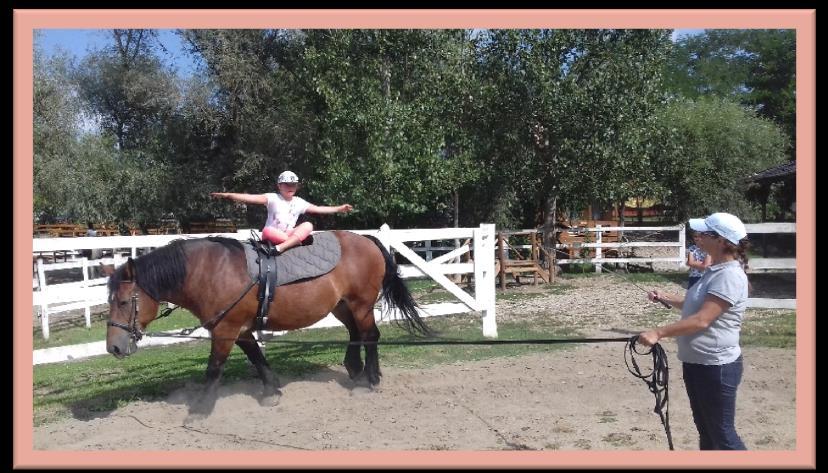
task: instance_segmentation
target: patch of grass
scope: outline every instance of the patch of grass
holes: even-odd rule
[[[411,278],[409,279],[405,279],[404,283],[409,290],[413,294],[417,294],[429,292],[433,291],[437,287],[441,287],[429,278]]]
[[[639,329],[644,330],[668,324],[677,321],[680,317],[679,313],[673,310],[661,309],[660,306],[656,307],[652,307],[648,306],[639,313],[632,317],[633,322]]]
[[[434,292],[422,294],[415,296],[415,300],[420,304],[429,304],[443,302],[453,302],[457,300],[456,296],[444,290],[435,291]]]
[[[529,286],[517,291],[508,289],[504,292],[498,291],[496,294],[496,300],[501,301],[512,301],[533,299],[543,297],[549,294],[563,294],[574,289],[574,285],[559,283],[554,284],[543,284],[536,286]],[[408,287],[418,304],[427,304],[443,302],[456,302],[457,298],[452,294],[433,282],[427,281],[414,280]]]
[[[628,274],[620,273],[629,281],[637,284],[646,283],[670,283],[681,284],[686,282],[688,278],[687,273],[681,272],[661,272],[657,273],[629,273]]]
[[[753,346],[783,348],[796,348],[796,311],[778,311],[768,312],[757,310],[749,310],[744,317],[740,337],[740,345],[745,346]]]
[[[550,284],[545,286],[546,292],[549,294],[553,294],[557,295],[564,294],[571,291],[575,289],[575,286],[569,284],[561,283],[556,282],[555,284]]]
[[[796,325],[795,321],[796,315],[794,311],[769,311],[750,309],[746,313],[743,319],[740,335],[740,346],[751,346],[777,348],[796,348]],[[653,308],[642,312],[633,318],[634,326],[642,330],[666,325],[681,319],[677,312],[664,309]]]
[[[496,292],[496,301],[508,301],[529,300],[538,298],[545,297],[546,294],[542,293],[528,292],[511,292],[507,290],[506,292]]]
[[[107,323],[106,315],[102,317],[96,317],[92,319],[91,327],[87,328],[85,325],[51,330],[49,340],[44,340],[39,329],[33,332],[33,349],[38,349],[101,341],[106,339]],[[148,326],[148,330],[153,332],[192,327],[199,324],[198,319],[185,309],[179,309],[172,312],[170,316],[154,321]],[[167,307],[163,304],[162,308]]]
[[[122,361],[108,355],[76,361],[33,366],[34,423],[40,425],[70,416],[86,420],[135,400],[157,400],[190,383],[202,385],[211,345],[204,340],[163,347],[145,348]],[[342,363],[348,335],[344,327],[294,331],[266,343],[265,355],[277,375],[299,376]],[[530,353],[565,349],[571,345],[552,344],[546,345],[515,344],[511,345],[388,345],[379,347],[380,366],[422,367],[498,357],[510,357]],[[530,323],[505,322],[498,325],[499,340],[517,340],[581,336],[575,330],[552,322],[534,321]],[[446,339],[483,340],[480,318],[467,315],[437,318],[426,321]],[[254,378],[246,357],[241,350],[234,348],[226,364],[222,382]],[[393,324],[380,324],[381,342],[398,342],[412,340],[405,330]],[[296,344],[282,343],[278,341],[317,342],[321,343]],[[331,346],[325,342],[342,342]]]

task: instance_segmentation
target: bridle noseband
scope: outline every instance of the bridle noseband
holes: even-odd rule
[[[124,324],[117,322],[111,320],[107,321],[107,326],[111,326],[123,329],[130,334],[130,338],[136,342],[136,343],[143,338],[144,334],[138,327],[138,296],[137,291],[133,291],[131,298],[131,312],[129,322],[128,324]],[[122,281],[125,282],[133,282],[131,281]]]

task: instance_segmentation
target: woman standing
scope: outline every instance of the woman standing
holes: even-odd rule
[[[699,234],[698,244],[711,258],[711,263],[698,282],[688,289],[684,297],[655,290],[648,293],[650,301],[661,300],[681,310],[681,319],[674,323],[641,333],[638,340],[649,347],[665,337],[677,337],[678,357],[683,363],[684,380],[694,419],[700,438],[700,450],[746,450],[735,428],[736,391],[742,377],[743,363],[739,340],[742,319],[746,308],[749,284],[744,270],[747,266],[747,234],[744,224],[734,215],[727,213],[714,213],[705,219],[689,219],[690,228]]]

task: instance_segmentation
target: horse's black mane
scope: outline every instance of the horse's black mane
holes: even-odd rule
[[[207,241],[218,243],[232,250],[243,251],[243,246],[238,240],[222,237],[209,237],[198,239],[177,239],[149,253],[134,259],[138,286],[158,302],[181,289],[187,274],[187,259],[185,251],[185,247],[203,244]],[[115,270],[109,279],[108,286],[110,294],[116,292],[120,284],[124,279],[126,263]]]

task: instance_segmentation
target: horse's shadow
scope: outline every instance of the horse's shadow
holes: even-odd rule
[[[186,361],[191,362],[189,369],[174,371],[164,363],[150,363],[130,368],[129,372],[132,379],[141,379],[141,383],[104,391],[95,396],[77,401],[68,406],[75,419],[85,421],[107,417],[126,404],[137,401],[150,402],[163,402],[176,405],[184,405],[190,410],[198,401],[206,383],[204,376],[204,358],[194,355]],[[308,381],[319,383],[335,382],[344,389],[360,393],[370,388],[367,380],[363,375],[352,380],[344,369],[339,370],[334,367],[302,359],[301,353],[305,350],[299,348],[282,351],[278,357],[268,356],[274,374],[278,377],[281,389],[293,383]],[[232,356],[227,362],[223,378],[218,391],[218,399],[236,395],[246,395],[263,406],[263,385],[254,367],[240,352],[238,356]]]

